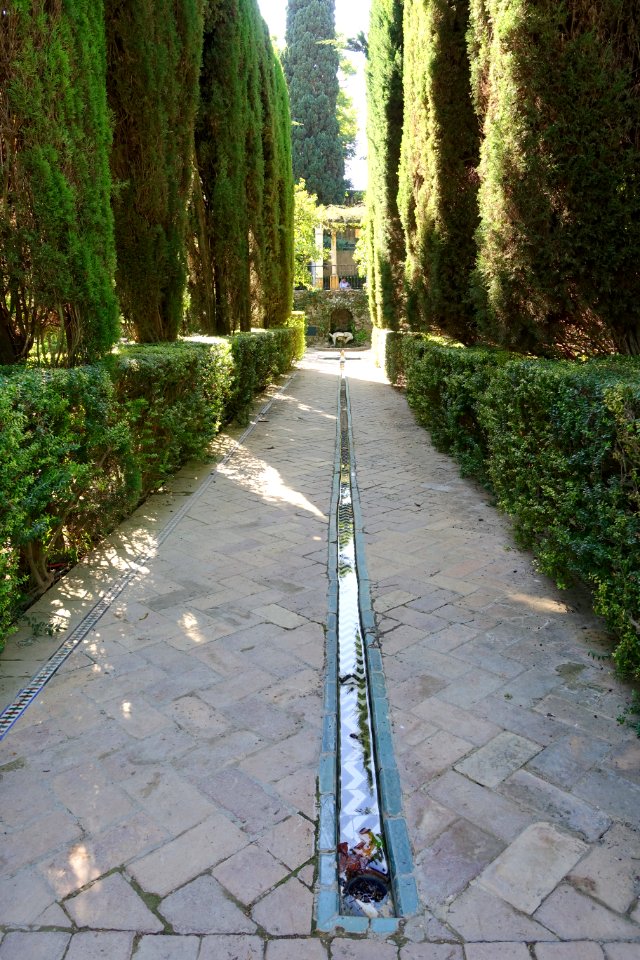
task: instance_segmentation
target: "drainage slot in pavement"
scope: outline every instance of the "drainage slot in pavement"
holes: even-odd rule
[[[342,912],[346,915],[370,917],[390,917],[395,915],[379,801],[365,640],[361,622],[352,489],[352,465],[347,388],[342,364],[340,395],[340,453],[338,507],[338,682],[339,727],[338,778],[338,873]]]
[[[386,877],[384,878],[371,874],[360,874],[347,882],[344,889],[344,895],[362,903],[377,903],[385,899],[389,893]]]

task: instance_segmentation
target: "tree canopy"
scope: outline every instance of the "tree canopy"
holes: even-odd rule
[[[470,277],[475,258],[474,234],[477,227],[477,178],[474,172],[478,162],[479,131],[471,100],[468,59],[465,40],[469,14],[468,0],[406,0],[404,12],[404,95],[405,109],[400,169],[399,200],[407,251],[406,267],[407,305],[410,323],[414,326],[433,326],[458,338],[473,339],[474,320],[470,294]]]
[[[116,188],[114,205],[117,251],[117,286],[122,312],[140,340],[153,342],[175,339],[182,319],[186,274],[187,208],[191,184],[193,140],[203,33],[202,0],[182,0],[179,10],[173,0],[155,0],[141,5],[124,0],[105,0],[108,46],[108,96],[114,123],[114,142],[111,157],[112,174]]]
[[[398,208],[398,172],[404,113],[403,74],[403,0],[373,0],[368,41],[367,86],[368,110],[367,126],[369,187],[368,192],[368,268],[370,308],[373,320],[379,327],[396,329],[401,321],[404,308],[403,278],[405,254],[405,244]]]
[[[0,364],[24,362],[35,348],[42,363],[74,365],[89,362],[110,351],[119,335],[119,307],[128,334],[143,342],[172,341],[183,331],[220,332],[283,324],[291,311],[293,282],[293,188],[289,99],[284,75],[255,0],[148,0],[144,4],[119,0],[12,0],[2,11],[0,38]]]
[[[486,336],[510,346],[541,353],[557,350],[567,353],[611,351],[640,353],[640,11],[635,0],[508,0],[472,0],[470,49],[476,110],[484,130],[480,167],[480,217],[475,292],[479,322]]]
[[[195,139],[197,169],[193,203],[194,243],[191,291],[193,311],[203,329],[211,333],[227,333],[237,328],[248,330],[253,323],[282,324],[290,309],[292,294],[293,248],[293,185],[291,162],[289,106],[283,74],[255,0],[220,0],[206,12],[198,115]]]
[[[294,197],[294,286],[299,287],[309,287],[311,279],[309,264],[323,259],[325,251],[317,246],[315,232],[318,225],[322,223],[324,215],[324,208],[318,205],[317,197],[306,190],[306,185],[304,181],[298,181],[295,186]]]
[[[338,119],[339,82],[338,73],[340,58],[335,42],[335,0],[289,0],[287,11],[286,46],[284,64],[291,100],[294,179],[304,179],[310,192],[317,194],[321,203],[338,203],[342,201],[345,189],[344,146]]]
[[[368,74],[371,303],[376,324],[393,327],[400,318],[416,328],[441,330],[469,343],[481,340],[526,353],[567,357],[616,352],[640,354],[640,11],[635,0],[407,0],[372,0]],[[399,241],[397,211],[401,217],[405,250]],[[404,291],[398,280],[398,264],[404,266]],[[402,138],[399,168],[397,143]]]
[[[106,94],[105,26],[102,0],[88,4],[82,0],[67,0],[64,5],[38,0],[15,0],[2,14],[0,37],[0,299],[0,364],[24,360],[35,345],[43,346],[49,332],[55,337],[47,346],[55,359],[64,355],[69,363],[88,362],[110,349],[118,334],[118,314],[112,282],[115,263],[109,156],[111,136]]]

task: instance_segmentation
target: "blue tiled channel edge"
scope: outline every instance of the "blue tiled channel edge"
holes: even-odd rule
[[[340,398],[337,402],[337,433],[329,527],[328,574],[329,580],[326,634],[326,668],[322,747],[319,776],[318,882],[316,898],[316,924],[318,931],[325,932],[340,928],[349,933],[374,933],[387,936],[397,930],[400,919],[417,913],[419,906],[411,848],[406,822],[402,812],[402,793],[392,740],[388,701],[371,595],[371,587],[366,562],[361,507],[357,484],[349,389],[347,380],[347,409],[351,462],[351,480],[359,590],[360,614],[370,680],[370,693],[375,754],[380,793],[382,822],[392,881],[392,890],[397,916],[393,918],[373,918],[340,915],[340,893],[338,883],[338,723],[338,506],[340,479]]]

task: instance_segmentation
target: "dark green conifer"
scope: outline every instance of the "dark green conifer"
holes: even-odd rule
[[[192,252],[192,310],[194,322],[209,333],[223,333],[282,322],[289,313],[292,294],[293,187],[292,183],[288,102],[283,76],[255,0],[219,0],[206,11],[202,70],[200,80],[200,105],[196,126],[197,170],[192,205],[196,236]]]
[[[104,14],[102,0],[67,0],[63,3],[44,0],[13,0],[0,11],[0,359],[0,363],[11,363],[25,358],[47,329],[59,327],[61,339],[54,358],[72,364],[93,360],[110,349],[118,334],[118,311],[112,282],[115,264],[110,199],[109,148],[111,140],[106,99]]]
[[[250,112],[246,157],[247,161],[246,184],[248,207],[252,323],[257,326],[272,326],[282,324],[289,316],[292,304],[293,290],[292,276],[293,266],[292,234],[293,208],[293,184],[291,154],[291,124],[287,91],[280,63],[273,49],[267,27],[260,14],[256,3],[250,3],[247,9],[252,37],[248,84]]]
[[[335,0],[289,0],[287,11],[286,46],[284,65],[290,94],[293,125],[293,168],[295,180],[305,179],[308,191],[317,194],[320,203],[339,203],[343,201],[345,188],[344,169],[344,156],[337,115],[339,53],[331,41],[335,41]]]
[[[485,132],[480,169],[481,178],[476,289],[481,326],[488,337],[518,349],[540,353],[559,351],[569,354],[615,349],[627,353],[640,353],[640,52],[640,10],[635,0],[481,0],[473,0],[469,42],[476,107]]]
[[[398,172],[403,124],[403,0],[373,0],[368,39],[367,90],[368,187],[367,192],[369,261],[368,280],[371,315],[375,324],[381,328],[396,329],[403,318],[403,283],[405,252],[404,237],[397,204],[398,188]]]
[[[208,284],[212,292],[214,314],[202,318],[206,332],[224,334],[237,329],[250,330],[249,214],[246,190],[247,144],[249,138],[250,108],[246,91],[251,34],[247,7],[256,0],[223,0],[205,15],[203,57],[200,81],[200,104],[196,124],[196,151],[202,203],[201,228],[204,234],[201,244],[203,253],[202,274],[209,274]]]
[[[474,338],[473,309],[470,294],[470,279],[475,259],[474,233],[478,221],[476,168],[479,148],[479,129],[470,94],[469,68],[465,39],[469,13],[469,0],[405,0],[404,23],[404,91],[405,113],[401,158],[399,204],[407,245],[406,277],[409,322],[416,327],[434,327],[468,342]]]
[[[264,220],[264,241],[262,261],[263,326],[282,325],[290,315],[293,301],[293,200],[294,196],[291,149],[291,124],[288,91],[280,60],[273,51],[267,34],[265,35],[266,49],[263,61],[263,108],[264,112],[262,145],[264,154],[265,176],[263,216]]]
[[[176,339],[182,318],[186,273],[186,242],[187,210],[192,174],[194,124],[202,43],[202,0],[154,0],[144,3],[133,3],[128,0],[106,0],[109,102],[114,120],[114,141],[111,164],[116,188],[114,205],[117,249],[117,287],[123,313],[141,341],[151,342]]]
[[[264,86],[267,78],[265,42],[270,42],[256,3],[246,6],[247,27],[249,40],[247,49],[245,86],[248,110],[247,115],[245,154],[245,188],[247,201],[248,231],[250,310],[250,326],[258,326],[265,310],[264,271],[266,265],[264,259],[266,226],[265,219],[265,180],[266,172],[264,134],[271,126],[269,95]]]

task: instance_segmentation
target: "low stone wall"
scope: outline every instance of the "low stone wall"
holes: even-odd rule
[[[294,291],[294,309],[305,313],[307,330],[311,329],[315,332],[307,336],[310,340],[327,341],[329,333],[340,331],[348,331],[355,335],[360,331],[364,331],[370,339],[372,327],[369,311],[368,294],[362,290],[316,290]]]

